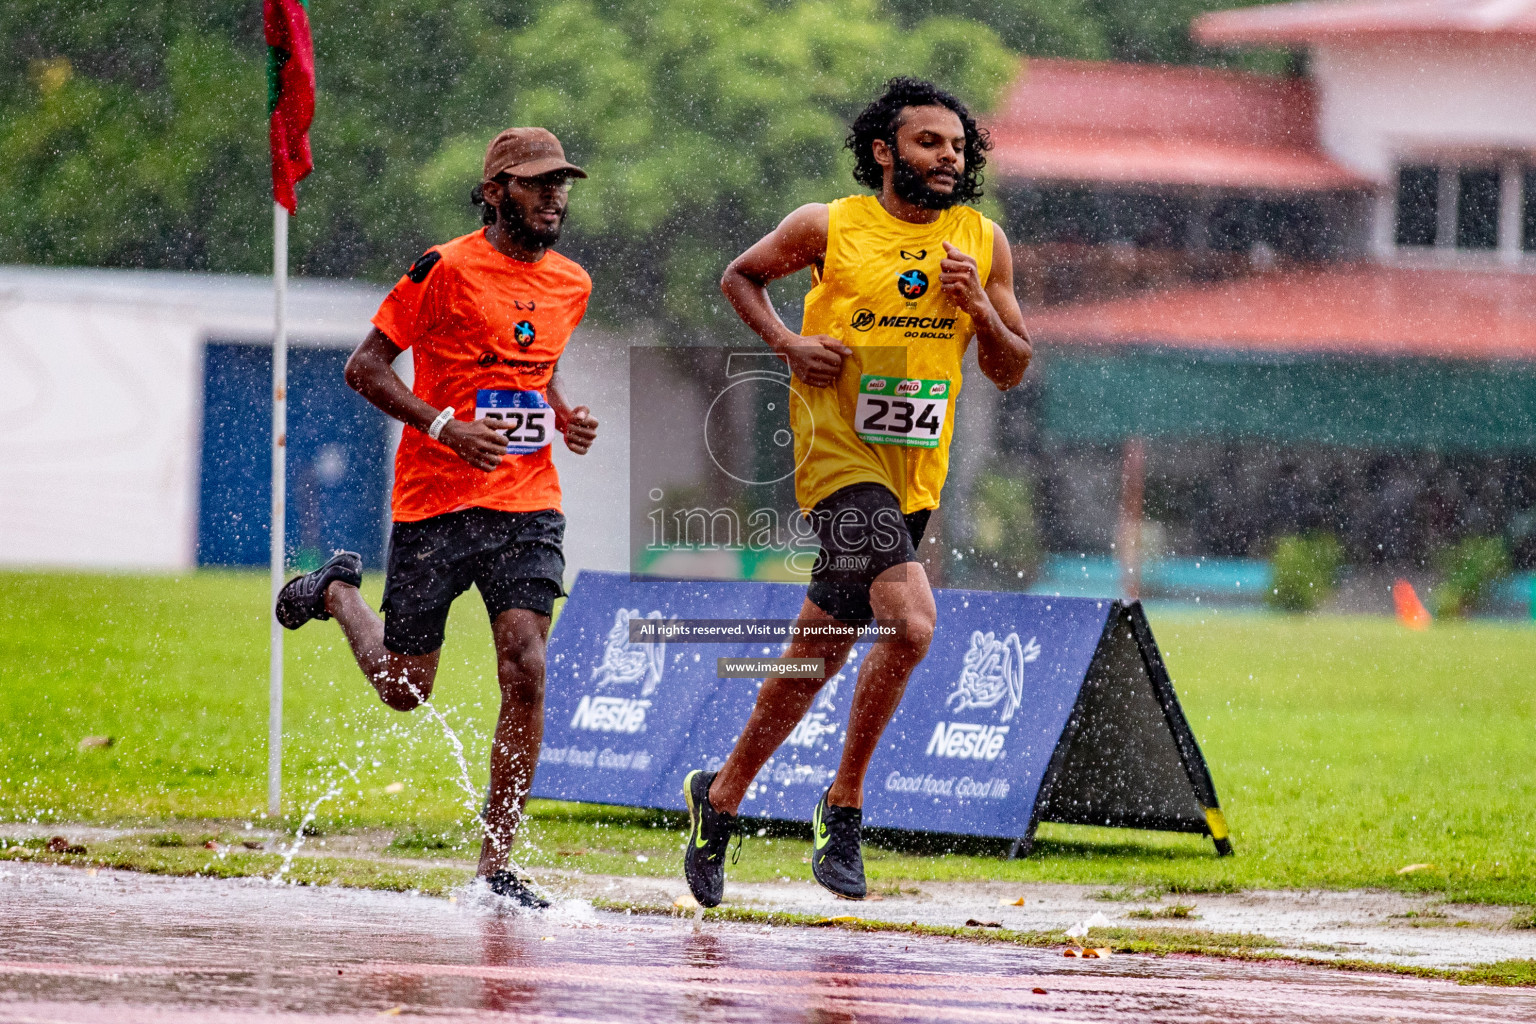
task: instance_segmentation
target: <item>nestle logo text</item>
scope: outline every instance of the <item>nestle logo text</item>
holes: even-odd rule
[[[589,695],[582,698],[571,721],[571,728],[593,731],[633,734],[644,729],[646,711],[653,703],[648,700],[617,697],[594,697]]]
[[[940,722],[936,726],[925,753],[930,756],[976,760],[995,760],[1001,755],[1009,726],[1003,726]]]

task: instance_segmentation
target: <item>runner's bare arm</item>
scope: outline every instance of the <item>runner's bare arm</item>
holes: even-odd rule
[[[775,310],[766,289],[768,283],[811,266],[820,266],[826,253],[829,218],[827,205],[814,203],[801,206],[782,221],[778,227],[734,260],[725,270],[720,287],[742,320],[775,351],[786,358],[793,373],[807,384],[819,387],[831,386],[840,372],[844,358],[852,351],[828,335],[801,336],[785,325]]]
[[[393,362],[404,351],[377,328],[373,328],[348,359],[345,369],[345,381],[365,399],[388,415],[425,434],[440,411],[416,396],[393,369]],[[445,423],[438,440],[477,469],[488,472],[496,468],[505,454],[507,445],[506,437],[483,420],[471,422],[454,419]]]
[[[980,281],[976,261],[945,241],[947,258],[940,262],[940,283],[947,295],[971,317],[976,329],[978,363],[983,373],[1001,390],[1008,390],[1019,383],[1032,358],[1032,348],[1014,290],[1011,251],[1002,228],[994,225],[994,241],[991,271],[984,287]]]
[[[578,455],[586,454],[595,440],[598,421],[590,415],[590,409],[585,406],[572,407],[565,394],[564,385],[557,363],[547,388],[547,399],[555,413],[557,429],[563,433],[567,447]]]

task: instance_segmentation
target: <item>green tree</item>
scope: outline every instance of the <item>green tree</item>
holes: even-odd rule
[[[1343,547],[1333,534],[1317,532],[1304,535],[1287,535],[1276,539],[1271,561],[1272,575],[1271,593],[1266,596],[1266,603],[1272,607],[1295,612],[1314,611],[1325,603],[1335,591],[1343,565]]]
[[[312,5],[319,93],[312,141],[317,171],[303,183],[291,244],[299,273],[391,279],[425,247],[478,225],[468,200],[486,138],[509,123],[545,123],[593,173],[574,198],[568,250],[590,266],[599,282],[594,310],[612,321],[655,318],[691,332],[722,322],[715,280],[731,255],[795,205],[852,191],[840,145],[847,120],[889,74],[932,76],[984,109],[1016,72],[1016,60],[990,28],[962,18],[933,18],[902,25],[873,0],[832,3],[810,0],[513,0],[316,0]],[[248,0],[98,0],[82,10],[39,0],[13,0],[0,11],[4,59],[0,93],[0,258],[8,261],[263,272],[268,268],[269,211],[260,6]]]
[[[294,225],[295,254],[301,273],[329,276],[363,276],[391,283],[424,248],[477,226],[468,204],[468,183],[461,198],[463,214],[445,235],[424,202],[422,170],[438,156],[445,139],[472,132],[484,141],[511,122],[506,96],[509,84],[522,80],[521,72],[502,60],[507,40],[545,5],[529,0],[313,0],[310,9],[315,44],[318,87],[316,118],[311,135],[316,171],[299,186],[301,213]]]
[[[1017,51],[1033,56],[1066,57],[1088,59],[1105,59],[1112,55],[1106,21],[1090,0],[887,0],[887,5],[903,24],[914,24],[933,17],[964,18],[990,26],[997,32],[1004,44]]]
[[[1034,581],[1044,556],[1034,509],[1033,488],[1029,479],[999,463],[980,475],[973,486],[971,497],[972,520],[970,534],[972,542],[965,559],[957,566],[967,586],[999,590],[1022,590]]]
[[[489,59],[517,75],[483,72],[486,81],[506,84],[486,98],[516,122],[542,124],[555,131],[590,174],[573,198],[571,224],[577,251],[601,285],[594,293],[595,307],[615,320],[642,311],[689,329],[721,323],[725,309],[716,284],[724,263],[797,205],[854,191],[841,146],[848,121],[886,78],[898,72],[930,76],[985,107],[1016,72],[1016,62],[988,29],[964,21],[932,20],[900,32],[869,2],[775,4],[758,0],[678,0],[604,4],[567,0],[549,5]],[[447,140],[422,173],[423,189],[433,198],[434,224],[441,234],[464,225],[466,194],[477,177],[486,124]]]
[[[151,18],[141,9],[124,4],[118,33],[100,10],[71,25],[44,3],[7,6],[0,22],[8,50],[0,123],[0,256],[12,261],[130,266],[247,269],[245,251],[264,185],[265,139],[245,126],[263,115],[262,71],[232,23],[217,33],[197,29],[197,19]]]
[[[1434,591],[1436,615],[1440,617],[1464,616],[1480,609],[1496,586],[1511,574],[1512,564],[1508,547],[1503,538],[1483,536],[1466,538],[1437,552],[1434,563],[1443,580]]]

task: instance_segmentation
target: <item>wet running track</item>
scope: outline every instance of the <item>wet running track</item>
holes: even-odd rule
[[[295,1022],[380,1020],[595,1022],[758,1021],[828,1024],[858,1021],[1098,1022],[1131,1021],[1456,1021],[1460,1023],[1536,1021],[1536,993],[1286,965],[1121,955],[1102,962],[1067,960],[1056,951],[839,931],[714,924],[598,913],[573,902],[541,916],[504,916],[436,899],[352,890],[270,886],[258,881],[187,880],[9,864],[0,866],[0,1022]]]

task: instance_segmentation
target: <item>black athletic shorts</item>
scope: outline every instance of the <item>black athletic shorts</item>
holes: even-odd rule
[[[562,596],[565,563],[562,548],[565,519],[559,511],[507,512],[473,507],[413,522],[395,522],[391,535],[382,609],[385,621],[384,645],[392,652],[408,655],[428,654],[441,648],[450,605],[473,584],[479,589],[492,623],[506,609],[521,608],[550,616],[555,598]]]
[[[807,596],[814,604],[841,622],[868,622],[874,617],[869,598],[871,582],[892,566],[918,561],[917,549],[932,513],[931,508],[903,515],[896,495],[882,484],[860,483],[842,488],[815,505],[811,513],[822,548],[813,567]]]

